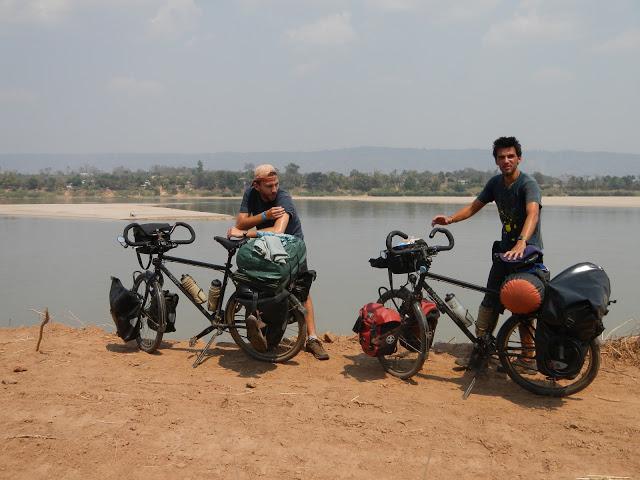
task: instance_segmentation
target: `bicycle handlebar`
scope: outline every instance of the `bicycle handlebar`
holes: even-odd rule
[[[133,241],[133,242],[129,240],[128,234],[131,229],[135,227],[139,227],[139,223],[129,223],[125,228],[123,232],[123,234],[124,240],[127,245],[133,247],[142,246],[146,243],[144,242],[137,242]]]
[[[182,227],[186,228],[189,232],[190,234],[190,238],[186,240],[172,240],[173,243],[178,244],[189,244],[194,242],[195,240],[195,233],[193,229],[189,224],[182,222],[176,222],[172,228],[171,233],[178,227]]]
[[[453,237],[450,231],[444,228],[433,228],[429,234],[429,238],[434,238],[436,233],[443,233],[447,237],[448,241],[448,245],[437,245],[428,248],[434,252],[446,251],[451,250],[454,246],[455,242]],[[386,238],[386,246],[388,251],[392,251],[392,241],[393,237],[398,236],[407,239],[409,235],[403,232],[398,230],[394,230],[389,233]]]
[[[436,252],[442,251],[446,251],[451,250],[454,246],[455,242],[453,237],[451,233],[448,229],[442,228],[433,228],[429,234],[429,238],[434,238],[436,233],[443,233],[447,237],[449,244],[445,246],[441,246],[437,245],[432,247]]]
[[[191,226],[183,222],[176,222],[170,230],[170,235],[178,227],[183,227],[187,229],[190,234],[190,238],[186,240],[171,240],[171,243],[178,245],[181,244],[189,244],[195,242],[195,232]],[[123,232],[124,242],[129,246],[133,247],[137,247],[149,245],[149,241],[131,241],[128,236],[130,230],[136,227],[141,229],[142,227],[137,223],[129,223],[125,228]]]
[[[386,246],[388,251],[392,251],[392,245],[391,245],[393,237],[395,236],[399,236],[405,239],[409,236],[405,233],[398,230],[395,230],[390,232],[387,236],[386,241]]]

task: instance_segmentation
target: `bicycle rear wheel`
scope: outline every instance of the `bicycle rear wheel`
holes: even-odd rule
[[[580,371],[570,378],[552,378],[538,372],[536,368],[523,366],[517,362],[526,357],[532,358],[535,354],[535,346],[521,340],[521,333],[526,329],[531,337],[535,339],[535,320],[516,316],[511,316],[500,329],[496,341],[496,346],[499,358],[503,367],[510,378],[521,387],[535,394],[556,397],[563,397],[574,394],[582,390],[592,383],[598,373],[600,364],[600,349],[596,339],[591,341],[585,355],[585,360]]]
[[[156,278],[150,279],[150,275],[144,272],[135,278],[132,290],[139,296],[141,303],[137,318],[139,326],[136,342],[139,348],[148,353],[152,353],[156,351],[160,344],[166,327],[166,307],[161,285]]]
[[[289,300],[286,312],[286,317],[281,324],[270,324],[261,331],[267,339],[274,339],[275,345],[268,345],[267,351],[263,352],[256,350],[247,337],[246,319],[251,314],[256,312],[249,312],[244,305],[237,301],[236,293],[233,293],[227,302],[225,310],[225,320],[229,327],[229,331],[234,341],[246,354],[255,359],[266,362],[279,363],[285,362],[296,356],[304,346],[306,339],[306,322],[303,314]],[[272,329],[279,329],[276,333]]]
[[[430,330],[429,326],[422,311],[417,303],[409,301],[407,293],[401,290],[388,290],[377,301],[387,308],[397,310],[401,317],[401,322],[396,351],[389,355],[381,355],[377,357],[386,372],[401,379],[408,379],[420,371],[427,358],[433,334]]]

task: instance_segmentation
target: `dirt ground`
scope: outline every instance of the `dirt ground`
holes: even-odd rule
[[[158,353],[150,356],[97,327],[77,329],[58,324],[46,325],[40,354],[35,351],[38,327],[0,329],[0,424],[1,428],[0,479],[189,479],[194,478],[379,479],[574,479],[597,475],[640,479],[640,369],[605,359],[601,372],[589,389],[566,399],[541,398],[524,391],[493,369],[479,381],[468,401],[461,398],[468,379],[463,372],[453,371],[455,355],[462,355],[463,346],[438,345],[415,380],[407,383],[385,375],[376,359],[364,356],[355,340],[342,336],[326,346],[332,359],[320,363],[304,352],[287,364],[273,365],[250,360],[230,342],[216,346],[203,364],[193,370],[194,351],[186,342],[168,341]]]

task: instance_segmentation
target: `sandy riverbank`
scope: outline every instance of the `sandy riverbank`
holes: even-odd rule
[[[0,204],[0,216],[19,217],[34,217],[101,220],[127,220],[131,221],[146,220],[228,220],[232,218],[228,215],[213,213],[183,210],[163,207],[147,204],[119,203],[92,203],[90,204]]]
[[[156,355],[148,355],[97,327],[77,329],[55,323],[46,326],[40,354],[35,352],[38,327],[0,329],[0,427],[3,443],[0,465],[1,479],[118,479],[231,478],[332,479],[544,479],[603,478],[640,478],[640,369],[605,358],[599,375],[589,388],[567,399],[540,398],[521,389],[492,367],[477,383],[472,396],[466,401],[461,398],[469,379],[465,373],[453,370],[455,357],[463,354],[460,346],[438,344],[420,373],[407,383],[385,375],[376,359],[364,356],[354,338],[339,337],[326,345],[332,359],[320,363],[304,352],[287,364],[273,365],[250,360],[232,344],[218,344],[204,363],[194,370],[191,366],[195,351],[184,341],[166,341]]]

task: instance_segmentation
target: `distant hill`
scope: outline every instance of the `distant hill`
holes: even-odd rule
[[[47,168],[54,170],[75,170],[87,165],[108,171],[123,166],[132,169],[147,169],[155,165],[168,166],[195,166],[200,159],[206,170],[240,170],[247,164],[271,163],[281,168],[290,163],[297,163],[303,172],[320,171],[333,171],[347,173],[354,169],[364,172],[401,170],[434,171],[448,171],[470,168],[486,171],[496,167],[488,150],[474,149],[447,150],[377,147],[356,147],[351,148],[310,152],[230,152],[191,154],[156,154],[152,153],[138,154],[119,153],[105,154],[0,154],[0,170],[13,170],[26,173],[34,173]],[[524,156],[522,167],[524,171],[532,172],[537,171],[550,176],[576,175],[640,175],[640,154],[631,154],[604,152],[550,151],[527,151]]]

